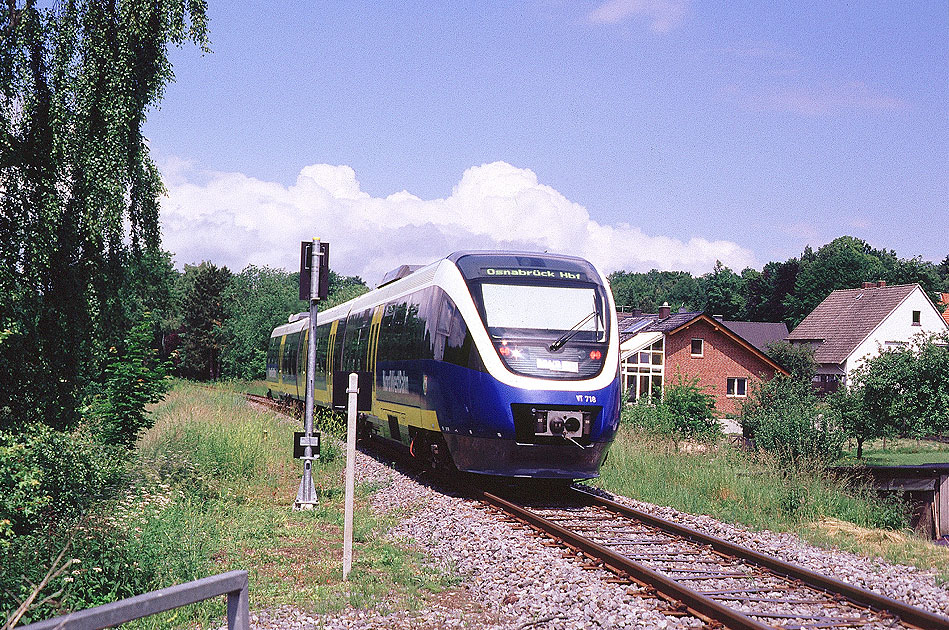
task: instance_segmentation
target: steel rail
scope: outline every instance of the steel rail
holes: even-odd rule
[[[711,619],[718,621],[735,630],[773,630],[772,626],[761,623],[742,613],[726,606],[657,572],[650,569],[552,522],[524,508],[486,491],[471,491],[479,498],[537,529],[543,531],[564,541],[588,555],[602,560],[614,570],[628,575],[653,587],[658,591],[683,603],[691,609]]]
[[[905,603],[815,572],[805,568],[755,551],[688,527],[640,511],[580,489],[572,488],[573,492],[589,505],[596,505],[640,521],[667,532],[707,545],[721,553],[739,558],[788,578],[797,580],[809,586],[828,593],[842,596],[853,603],[879,611],[888,612],[906,623],[928,630],[949,630],[949,618],[937,615]]]

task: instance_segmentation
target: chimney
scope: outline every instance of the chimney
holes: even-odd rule
[[[664,319],[669,317],[671,313],[671,308],[668,302],[664,302],[659,308],[658,314],[660,319]]]
[[[886,286],[886,281],[880,280],[879,279],[876,283],[876,287],[881,288]]]
[[[862,288],[864,289],[873,288],[877,285],[873,282],[863,282]]]

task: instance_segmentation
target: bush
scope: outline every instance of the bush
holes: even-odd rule
[[[15,432],[0,432],[0,541],[73,522],[83,515],[94,502],[112,496],[119,485],[125,478],[126,466],[125,450],[99,444],[87,431],[82,429],[69,433],[58,432],[42,424],[30,424]]]
[[[844,436],[837,414],[829,407],[819,402],[810,383],[790,377],[778,376],[770,381],[753,386],[752,394],[742,407],[739,419],[746,435],[753,438],[755,446],[773,455],[781,467],[787,470],[801,471],[813,466],[821,468],[840,457]]]
[[[715,397],[705,392],[698,384],[698,379],[685,379],[680,373],[676,383],[666,390],[661,401],[655,404],[645,398],[641,398],[633,405],[625,409],[624,416],[627,421],[652,433],[689,438],[711,438],[720,434],[720,428],[715,418]]]
[[[85,548],[97,547],[100,554],[125,556],[123,541],[105,537],[102,529],[90,529],[86,526],[88,513],[101,501],[112,498],[127,480],[127,452],[124,448],[105,446],[95,440],[88,428],[81,428],[71,433],[60,432],[41,424],[27,424],[16,432],[0,432],[0,551],[4,559],[0,579],[0,618],[5,619],[29,594],[33,584],[39,583],[58,554],[72,539],[72,546],[66,558],[84,558]],[[41,594],[41,600],[53,592],[76,583],[83,574],[83,567],[74,567]],[[65,589],[64,594],[30,612],[30,620],[56,614],[57,606],[71,596]],[[100,569],[90,571],[87,579],[98,583],[106,577],[117,579],[122,567],[104,577],[101,573],[109,563],[96,559],[88,566]],[[81,608],[108,601],[103,596],[82,602]]]
[[[125,341],[123,352],[111,347],[105,374],[105,382],[102,393],[94,398],[89,408],[93,421],[98,427],[102,440],[108,443],[130,447],[141,431],[152,425],[144,407],[161,399],[168,387],[167,366],[159,359],[157,350],[150,348],[151,336],[151,320],[147,315],[133,327]]]

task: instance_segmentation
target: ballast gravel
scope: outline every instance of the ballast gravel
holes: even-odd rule
[[[381,486],[372,499],[372,509],[405,515],[388,534],[427,553],[435,567],[461,576],[462,584],[432,597],[423,610],[388,613],[350,608],[333,615],[313,615],[288,607],[251,613],[251,627],[260,630],[350,629],[434,630],[440,628],[461,628],[570,630],[592,628],[636,628],[675,629],[705,626],[698,619],[662,615],[663,603],[634,586],[607,582],[608,574],[600,569],[585,569],[581,559],[566,556],[560,548],[544,546],[543,539],[522,528],[514,527],[491,511],[460,498],[446,495],[363,453],[357,451],[357,479]],[[703,516],[697,516],[608,494],[618,502],[713,534],[720,537],[942,615],[949,616],[949,590],[936,585],[933,574],[839,551],[830,551],[808,545],[793,535],[765,531],[753,532]]]

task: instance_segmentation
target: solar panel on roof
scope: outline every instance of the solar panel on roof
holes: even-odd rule
[[[652,320],[648,319],[643,319],[633,323],[627,327],[620,331],[625,334],[634,333],[644,328],[650,324]]]

